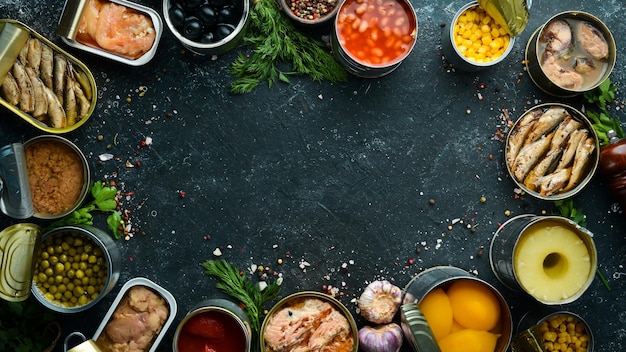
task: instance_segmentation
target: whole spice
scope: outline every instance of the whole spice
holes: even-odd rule
[[[333,10],[337,4],[337,0],[285,0],[288,1],[289,7],[295,16],[305,19],[312,20],[319,18],[327,14]]]
[[[358,301],[358,306],[363,317],[371,322],[379,324],[385,324],[391,322],[400,305],[402,293],[398,287],[385,280],[371,282],[365,289]]]
[[[342,82],[347,80],[347,74],[345,70],[325,48],[323,43],[297,30],[281,11],[274,0],[257,0],[250,14],[250,27],[247,31],[244,40],[245,44],[252,46],[253,51],[250,55],[239,53],[231,68],[231,73],[238,78],[232,83],[230,89],[231,93],[240,94],[251,92],[257,85],[267,80],[270,87],[278,81],[289,83],[288,75],[299,74],[305,74],[315,81],[328,80],[332,82]],[[282,63],[291,63],[291,71],[282,71],[277,67]]]
[[[387,324],[374,327],[369,326],[365,326],[359,330],[358,334],[359,342],[359,347],[366,352],[398,352],[403,344],[402,331],[400,326],[394,323]]]

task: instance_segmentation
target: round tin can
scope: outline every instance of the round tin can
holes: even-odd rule
[[[546,93],[558,97],[564,98],[573,97],[594,89],[609,77],[613,69],[616,62],[616,44],[611,32],[605,24],[598,18],[588,13],[579,11],[566,11],[558,14],[552,17],[543,25],[538,28],[531,36],[527,44],[525,52],[526,69],[531,79],[535,84],[539,88]],[[542,50],[542,44],[539,40],[549,24],[559,20],[568,21],[573,21],[591,24],[604,38],[608,46],[608,53],[607,57],[600,60],[604,63],[602,71],[594,81],[590,83],[584,83],[580,87],[574,86],[561,86],[551,78],[542,65],[544,63],[546,50]],[[573,47],[577,46],[577,40],[573,37],[572,44],[565,50],[575,63],[580,59],[590,59],[586,57],[579,57],[571,53]],[[568,68],[560,68],[556,76],[564,76],[566,72],[568,75],[577,74],[576,70],[572,71]]]
[[[570,335],[573,333],[578,335],[577,338],[581,347],[587,352],[594,352],[594,339],[592,331],[587,322],[581,317],[574,313],[566,311],[550,309],[540,309],[531,311],[522,316],[518,325],[517,332],[512,341],[511,346],[512,352],[542,352],[546,350],[545,342],[552,342],[544,337],[546,330],[554,330],[564,328]],[[567,347],[571,347],[574,351],[577,342],[572,340]],[[559,320],[568,324],[558,324]],[[554,324],[550,329],[547,324]],[[571,329],[570,323],[574,325],[574,329]]]
[[[50,48],[54,55],[65,58],[74,70],[72,72],[84,96],[83,104],[88,104],[86,111],[74,124],[67,123],[67,119],[62,123],[55,125],[50,117],[45,114],[39,119],[20,109],[19,105],[15,105],[0,96],[0,105],[4,105],[17,116],[39,129],[48,133],[60,134],[72,131],[83,125],[91,116],[96,107],[97,97],[97,87],[93,75],[86,65],[55,44],[26,25],[18,21],[9,19],[0,19],[0,72],[4,73],[9,72],[17,60],[20,52],[31,40],[38,40],[41,45]],[[4,80],[5,76],[0,73],[0,79]],[[45,117],[44,121],[40,120]]]
[[[573,302],[583,294],[593,281],[597,265],[597,255],[592,233],[566,218],[558,216],[538,216],[530,214],[523,214],[510,219],[499,227],[492,240],[489,254],[491,269],[500,282],[512,290],[524,292],[539,302],[548,305],[559,305]],[[566,292],[558,292],[557,289],[562,289],[566,284],[573,287]],[[581,279],[580,282],[571,283],[569,274]],[[554,292],[550,292],[550,283],[554,284]]]
[[[600,149],[599,144],[599,139],[596,132],[588,118],[580,111],[568,105],[559,103],[545,103],[534,106],[523,113],[511,128],[507,135],[504,151],[506,168],[511,178],[517,186],[532,196],[544,200],[559,200],[571,197],[579,193],[591,180],[595,174],[598,166]],[[566,191],[558,190],[552,193],[543,192],[537,182],[544,176],[549,176],[549,172],[558,172],[559,168],[559,159],[555,158],[549,167],[545,169],[546,173],[543,175],[536,175],[537,179],[532,182],[528,180],[529,176],[519,181],[516,177],[513,162],[512,149],[517,149],[515,153],[520,153],[520,147],[514,147],[516,138],[520,137],[524,137],[522,130],[526,123],[524,119],[528,116],[530,119],[534,119],[533,114],[539,114],[547,111],[552,108],[563,109],[575,121],[583,125],[578,128],[579,132],[586,130],[586,138],[593,138],[593,150],[589,156],[581,178],[576,185]],[[562,151],[556,150],[557,154],[552,154],[550,151],[552,143],[543,156],[537,156],[537,161],[528,172],[529,175],[533,172],[535,167],[543,162],[543,157],[553,156],[560,157]],[[566,149],[569,137],[575,133],[569,130],[566,138],[560,143],[564,144],[558,148],[562,149]],[[563,190],[567,187],[571,174],[565,180],[561,187]],[[527,134],[532,132],[536,125],[525,132]],[[559,126],[554,127],[553,131],[558,131]],[[578,145],[573,145],[574,151]],[[552,137],[555,142],[557,137]]]
[[[442,31],[442,50],[447,60],[456,68],[469,72],[476,72],[493,66],[503,61],[512,50],[515,41],[515,37],[511,36],[504,52],[497,58],[491,61],[483,63],[471,60],[461,53],[455,42],[455,25],[459,19],[467,10],[479,7],[479,2],[474,1],[463,6],[455,15],[450,25]]]
[[[240,6],[242,12],[241,17],[230,34],[224,38],[213,43],[202,43],[198,41],[190,40],[181,34],[172,21],[170,14],[170,9],[172,6],[172,0],[163,0],[162,8],[166,25],[174,36],[184,47],[193,52],[200,55],[215,55],[222,54],[237,47],[243,39],[249,22],[249,17],[251,6],[251,0],[238,0],[236,6]]]
[[[33,148],[39,143],[46,142],[54,144],[59,143],[68,148],[75,154],[74,156],[79,160],[82,174],[81,175],[82,183],[73,186],[80,186],[80,192],[78,197],[72,206],[66,209],[56,213],[44,213],[35,209],[33,216],[39,219],[49,220],[61,218],[71,213],[80,207],[89,193],[91,182],[91,175],[89,165],[85,156],[82,152],[74,143],[63,137],[55,135],[40,135],[29,140],[24,143],[25,154],[29,155],[29,148]],[[51,160],[57,163],[62,159],[68,159],[57,155],[51,155],[50,159],[46,160],[46,164],[41,166],[50,170],[49,178],[45,182],[46,187],[40,187],[45,191],[57,192],[61,189],[66,189],[66,187],[59,187],[58,180],[58,170],[55,170],[60,166],[54,165],[50,165]],[[50,198],[50,193],[40,195],[45,198]],[[31,186],[31,196],[36,197],[37,193],[33,192]],[[27,170],[35,174],[41,174],[33,170]],[[28,155],[25,160],[28,161]],[[53,183],[51,180],[55,180]]]
[[[292,306],[293,304],[301,305],[304,300],[311,299],[315,299],[330,303],[335,308],[346,318],[351,330],[352,342],[352,350],[349,352],[357,352],[359,348],[358,331],[354,318],[345,306],[340,302],[334,298],[326,294],[313,291],[301,291],[287,296],[282,299],[271,308],[262,324],[260,335],[260,351],[263,352],[270,350],[266,345],[265,337],[265,333],[269,326],[272,317],[283,308]],[[347,348],[343,347],[345,351]]]
[[[244,340],[243,344],[246,352],[251,351],[252,337],[252,332],[249,320],[244,311],[235,303],[226,299],[217,298],[204,300],[193,306],[187,314],[179,324],[174,334],[172,345],[172,350],[176,352],[180,351],[179,343],[182,339],[183,330],[185,326],[189,321],[198,316],[206,313],[210,314],[214,313],[221,314],[234,321]],[[236,341],[227,341],[232,345]]]
[[[334,56],[351,74],[363,78],[378,78],[386,75],[394,71],[412,51],[417,39],[418,23],[415,11],[410,1],[406,0],[389,0],[381,10],[370,3],[370,8],[367,3],[359,3],[355,0],[343,0],[336,6],[339,8],[338,13],[334,20],[333,28],[331,32],[331,45]],[[347,47],[347,42],[353,42],[353,46],[358,46],[358,51],[352,53]],[[405,17],[391,18],[391,13],[404,13]],[[395,10],[389,11],[387,5],[393,5]],[[392,55],[384,52],[386,51],[398,50]],[[403,39],[393,38],[394,35]],[[371,38],[377,38],[376,42]],[[376,17],[379,13],[381,17]],[[368,39],[363,39],[367,35]],[[387,13],[390,15],[381,15]],[[373,60],[381,62],[377,63]]]
[[[77,313],[88,309],[94,306],[108,294],[115,286],[119,278],[121,267],[121,253],[118,247],[109,234],[97,228],[87,225],[71,225],[69,226],[62,226],[45,233],[41,237],[42,242],[49,238],[71,234],[78,234],[87,237],[92,243],[100,248],[107,264],[107,271],[106,282],[97,297],[85,304],[72,307],[65,307],[54,303],[47,299],[37,286],[34,281],[31,286],[31,293],[37,301],[50,310],[61,313]]]
[[[512,315],[509,307],[504,298],[495,287],[459,268],[451,266],[438,266],[425,270],[414,277],[405,287],[403,301],[401,308],[402,329],[405,337],[415,351],[438,351],[439,347],[431,330],[419,307],[419,303],[433,290],[441,288],[446,290],[454,283],[461,280],[470,280],[478,283],[489,290],[497,299],[500,307],[499,332],[500,336],[496,342],[495,352],[506,352],[512,338],[513,328]]]

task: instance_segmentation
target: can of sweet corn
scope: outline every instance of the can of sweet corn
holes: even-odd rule
[[[447,61],[453,68],[471,72],[479,71],[493,66],[503,61],[512,50],[515,40],[515,36],[511,35],[507,26],[498,21],[477,2],[473,1],[462,7],[455,15],[450,25],[444,28],[442,32],[442,50]]]
[[[511,347],[511,352],[544,352],[568,350],[576,352],[594,352],[594,338],[591,327],[588,324],[582,317],[574,313],[568,311],[551,309],[541,309],[539,310],[533,310],[523,315],[519,322],[516,335],[512,338]]]

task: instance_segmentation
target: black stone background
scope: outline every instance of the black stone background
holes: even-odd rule
[[[531,300],[500,285],[490,268],[487,252],[497,225],[507,220],[505,209],[513,215],[556,211],[552,203],[526,197],[514,199],[515,186],[503,166],[503,143],[494,139],[496,131],[504,128],[500,111],[507,108],[513,121],[526,109],[543,102],[564,102],[581,109],[582,98],[560,99],[543,94],[525,74],[522,62],[529,35],[550,17],[565,10],[584,10],[601,18],[613,32],[618,47],[617,63],[611,77],[618,87],[618,101],[623,101],[626,4],[620,0],[534,1],[527,29],[518,37],[508,58],[496,67],[478,73],[450,72],[443,64],[440,50],[442,27],[466,1],[413,1],[419,24],[419,37],[412,53],[394,73],[379,79],[350,78],[346,83],[313,82],[306,77],[291,77],[291,84],[262,85],[249,94],[234,96],[227,92],[233,77],[227,72],[239,49],[213,59],[186,52],[165,27],[156,57],[143,67],[130,67],[67,47],[54,33],[64,2],[60,0],[32,1],[0,0],[0,17],[20,20],[75,55],[93,71],[98,87],[98,107],[86,125],[64,136],[76,143],[88,157],[93,179],[112,179],[133,196],[123,200],[125,208],[131,210],[132,226],[141,231],[131,239],[117,242],[123,254],[121,277],[116,288],[95,307],[78,315],[60,316],[64,337],[74,330],[92,336],[123,284],[134,276],[148,277],[174,294],[179,312],[158,350],[171,351],[172,332],[190,307],[205,298],[219,296],[214,280],[204,275],[198,263],[216,258],[212,253],[220,247],[223,258],[245,270],[253,264],[269,266],[284,276],[282,296],[302,290],[321,291],[324,284],[341,288],[341,300],[363,326],[354,304],[368,282],[384,278],[403,288],[415,274],[433,266],[452,265],[472,272],[500,289],[511,306],[515,324],[525,312],[539,308]],[[609,292],[598,278],[577,302],[559,307],[582,315],[592,327],[597,351],[622,351],[626,349],[625,243],[626,223],[599,173],[574,200],[584,210],[598,250],[598,267],[612,286]],[[0,143],[22,142],[42,133],[2,108],[0,112]],[[137,1],[162,13],[159,0]],[[98,163],[102,153],[113,153],[117,159]],[[1,216],[1,228],[20,221]],[[104,217],[97,217],[95,225],[105,229]],[[149,136],[153,142],[149,147],[139,146]],[[475,234],[464,227],[466,223],[477,226]],[[624,111],[612,111],[624,122]],[[306,260],[311,265],[304,270],[298,265]],[[142,166],[128,168],[127,162]],[[477,255],[482,246],[486,254]]]

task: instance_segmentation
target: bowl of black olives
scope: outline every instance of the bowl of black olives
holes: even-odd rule
[[[163,0],[163,9],[165,22],[172,33],[186,48],[200,55],[211,55],[220,54],[232,49],[238,45],[243,38],[245,28],[247,24],[251,5],[250,0]]]

